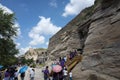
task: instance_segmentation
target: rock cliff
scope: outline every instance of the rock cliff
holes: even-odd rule
[[[76,17],[62,29],[50,39],[50,43],[48,48],[48,52],[52,55],[56,57],[58,56],[62,56],[68,54],[72,49],[76,49],[79,48],[83,49],[83,59],[73,70],[73,76],[74,80],[120,80],[120,0],[96,0],[94,5],[90,7],[85,9]]]
[[[39,59],[45,55],[47,55],[47,50],[42,48],[35,49],[31,48],[25,53],[24,57],[27,59],[33,59],[35,61],[39,60]]]

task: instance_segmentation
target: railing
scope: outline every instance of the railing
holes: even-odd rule
[[[67,66],[67,68],[68,72],[74,68],[82,59],[82,57],[83,56],[79,55],[77,56],[76,56],[72,59],[70,60],[68,59],[65,65]]]

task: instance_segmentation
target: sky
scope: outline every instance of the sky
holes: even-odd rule
[[[80,13],[80,11],[87,7],[88,7],[94,4],[94,0],[0,0],[0,8],[2,8],[3,9],[5,13],[10,13],[8,14],[14,13],[16,18],[15,25],[13,26],[18,27],[18,35],[16,39],[14,40],[17,45],[16,47],[19,49],[20,53],[20,55],[25,53],[29,48],[47,48],[49,43],[49,38],[50,38],[62,28],[73,19],[76,15]]]

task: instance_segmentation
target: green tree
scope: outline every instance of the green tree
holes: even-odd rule
[[[26,65],[24,64],[30,65],[34,63],[33,57],[32,59],[27,59],[24,57],[22,57],[18,60],[22,63],[20,64]]]
[[[0,7],[0,64],[3,65],[9,65],[15,62],[16,61],[15,54],[19,53],[18,52],[18,49],[16,49],[16,45],[13,40],[13,37],[14,39],[17,35],[17,29],[15,26],[14,28],[15,20],[14,14],[5,13]]]

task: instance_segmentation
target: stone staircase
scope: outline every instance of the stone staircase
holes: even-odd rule
[[[81,55],[77,55],[79,56],[75,56],[73,59],[69,60],[71,59],[67,59],[67,63],[66,61],[65,66],[67,66],[68,74],[70,71],[71,70],[82,60],[82,56]],[[52,76],[53,72],[51,69],[50,76]]]
[[[77,55],[79,56],[75,56],[73,59],[69,60],[69,58],[65,64],[67,67],[68,72],[74,68],[82,59],[82,56],[81,55]]]

